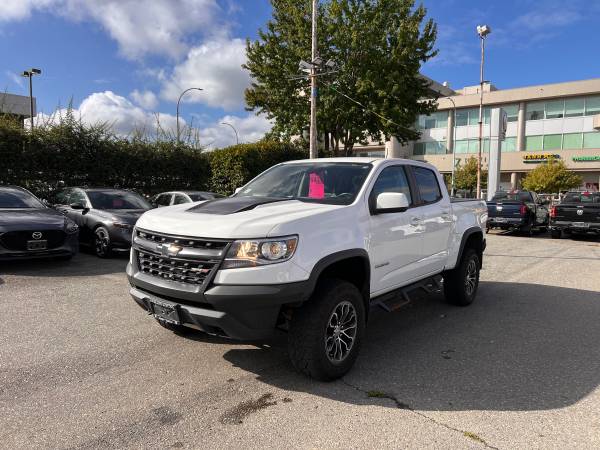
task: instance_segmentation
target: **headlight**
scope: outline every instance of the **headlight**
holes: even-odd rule
[[[131,224],[118,222],[113,222],[113,226],[124,231],[131,231],[133,228]]]
[[[252,267],[277,263],[289,260],[293,255],[297,247],[298,238],[295,236],[290,236],[281,238],[267,239],[245,240],[234,241],[229,249],[222,266],[223,269]]]
[[[73,234],[77,232],[79,227],[78,226],[75,222],[68,220],[70,221],[65,221],[65,232],[69,234]]]

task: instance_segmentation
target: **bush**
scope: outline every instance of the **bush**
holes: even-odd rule
[[[87,126],[79,122],[67,119],[58,125],[38,128],[31,133],[19,124],[5,119],[0,119],[0,184],[11,184],[23,186],[42,198],[48,198],[49,194],[61,184],[68,186],[91,186],[114,187],[132,189],[148,195],[170,190],[211,190],[224,194],[228,194],[273,164],[292,159],[305,158],[307,153],[289,144],[262,142],[254,144],[244,144],[212,152],[201,152],[190,147],[170,141],[150,141],[142,139],[125,139],[114,136],[106,126]]]

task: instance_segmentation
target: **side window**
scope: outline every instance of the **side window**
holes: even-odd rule
[[[168,206],[170,205],[171,195],[169,194],[162,194],[157,197],[156,202],[157,206],[161,207],[162,206]]]
[[[79,203],[85,206],[87,206],[87,199],[84,193],[80,191],[76,190],[71,193],[69,200],[69,204],[75,203]]]
[[[400,193],[404,193],[408,200],[409,204],[413,204],[408,179],[405,170],[403,166],[391,166],[386,168],[381,172],[374,185],[371,194],[372,202],[376,199],[379,194],[389,192]]]
[[[57,205],[67,205],[69,204],[70,190],[66,189],[58,192],[53,196],[52,203],[53,203]]]
[[[421,200],[425,203],[434,203],[438,201],[442,198],[442,194],[440,188],[436,174],[432,170],[422,167],[413,166],[412,167]]]
[[[176,194],[175,197],[173,204],[176,205],[186,203],[188,203],[188,201],[186,197],[182,195],[178,194]]]

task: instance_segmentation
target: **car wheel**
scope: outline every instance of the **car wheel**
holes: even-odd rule
[[[562,235],[562,234],[561,230],[551,230],[551,238],[554,239],[561,239]]]
[[[288,334],[288,346],[290,358],[294,367],[299,371],[314,379],[328,381],[340,378],[350,370],[358,355],[365,331],[365,308],[362,295],[354,285],[342,280],[332,279],[319,283],[311,299],[293,313]]]
[[[179,334],[184,334],[189,330],[185,327],[186,326],[173,324],[157,318],[154,319],[158,322],[158,324],[164,328]]]
[[[467,249],[464,254],[459,264],[455,269],[445,272],[444,277],[444,292],[446,301],[451,304],[459,306],[466,306],[471,304],[474,300],[478,290],[480,270],[480,259],[475,249]]]
[[[109,232],[106,228],[101,226],[97,228],[94,232],[94,251],[96,255],[101,258],[106,258],[111,257],[112,251]]]

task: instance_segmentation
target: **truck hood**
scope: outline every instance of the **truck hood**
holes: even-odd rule
[[[246,198],[232,197],[228,198],[190,204],[185,204],[151,210],[142,215],[136,224],[138,228],[161,233],[185,236],[228,239],[270,237],[284,224],[322,214],[346,206],[304,202],[296,200],[269,199],[259,198]]]

